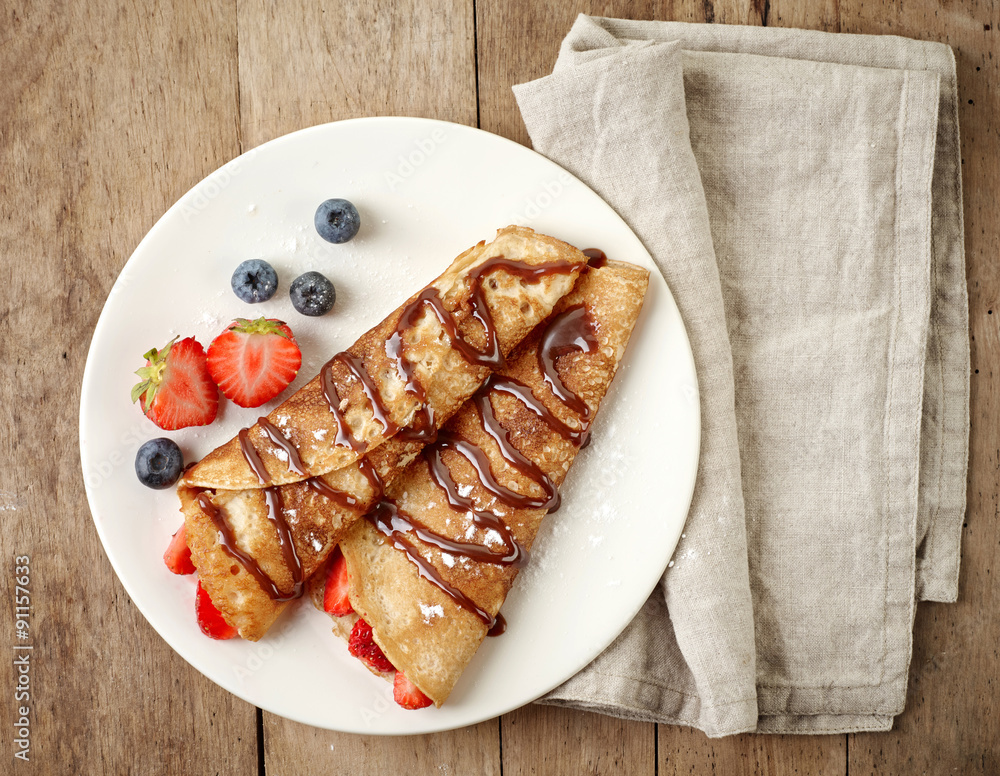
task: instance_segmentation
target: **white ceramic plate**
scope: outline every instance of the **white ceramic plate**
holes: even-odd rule
[[[697,384],[689,343],[671,294],[639,240],[607,204],[580,182],[541,156],[513,142],[464,126],[411,118],[373,118],[326,124],[280,138],[240,156],[194,187],[152,227],[116,280],[94,333],[82,386],[80,430],[82,463],[91,511],[105,550],[128,593],[152,626],[189,663],[219,685],[265,710],[315,726],[361,733],[408,734],[450,729],[491,718],[535,699],[585,666],[620,633],[654,588],[678,541],[693,491],[700,440]],[[189,462],[202,456],[263,414],[222,401],[218,421],[207,427],[162,433],[128,400],[143,353],[177,336],[196,336],[205,347],[234,317],[274,316],[289,322],[303,349],[303,366],[292,390],[309,380],[329,356],[345,347],[435,276],[460,252],[509,223],[525,224],[583,248],[600,247],[610,256],[653,269],[649,292],[621,371],[595,422],[592,444],[581,453],[563,488],[563,507],[544,523],[530,561],[502,610],[510,626],[502,637],[487,639],[443,708],[407,712],[393,704],[391,686],[367,672],[331,634],[327,617],[308,604],[293,607],[260,643],[209,640],[198,629],[193,610],[195,578],[171,575],[161,555],[182,521],[174,491],[149,491],[135,477],[133,460],[140,443],[157,436],[173,437]],[[344,246],[324,243],[313,230],[313,214],[319,202],[336,195],[354,201],[363,218],[360,234]],[[230,289],[230,276],[240,260],[263,257],[277,269],[280,287],[272,301],[251,307],[239,301]],[[307,319],[292,309],[286,291],[294,278],[308,270],[320,270],[336,284],[338,301],[328,316]]]

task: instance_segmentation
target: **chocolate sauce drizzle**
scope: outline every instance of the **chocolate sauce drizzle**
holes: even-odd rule
[[[505,363],[493,319],[484,295],[483,280],[487,275],[498,269],[525,280],[535,281],[551,274],[568,274],[576,268],[576,264],[561,260],[535,265],[530,265],[496,256],[486,260],[468,275],[469,291],[469,305],[472,317],[482,325],[486,338],[486,346],[480,351],[462,337],[452,313],[445,307],[437,288],[431,287],[424,289],[402,312],[396,330],[386,342],[386,355],[395,362],[398,375],[404,384],[404,389],[421,403],[411,427],[429,429],[436,427],[427,402],[425,389],[416,377],[414,367],[405,357],[405,332],[416,324],[425,305],[429,306],[450,338],[454,348],[471,364],[495,370],[503,367]],[[426,441],[427,437],[417,434],[417,440]]]
[[[554,319],[544,333],[538,351],[538,360],[545,383],[556,397],[566,406],[587,421],[590,416],[590,408],[583,400],[568,389],[562,382],[555,365],[555,360],[559,357],[575,351],[586,353],[594,352],[598,344],[588,320],[585,305],[579,304],[568,308]]]
[[[485,431],[497,444],[503,458],[541,488],[545,497],[528,496],[511,490],[497,482],[484,452],[468,440],[449,432],[441,432],[436,443],[423,449],[431,478],[444,492],[451,508],[472,514],[472,523],[480,529],[494,531],[501,539],[503,553],[482,544],[455,541],[432,531],[391,501],[383,498],[365,517],[378,530],[393,542],[394,547],[403,551],[418,570],[419,575],[438,587],[460,606],[479,617],[488,628],[488,635],[499,635],[506,628],[501,616],[492,617],[459,590],[445,581],[442,576],[405,536],[411,534],[444,552],[494,564],[520,566],[527,561],[527,552],[516,540],[500,516],[477,508],[474,500],[461,494],[442,456],[449,449],[462,455],[472,464],[484,489],[503,503],[514,508],[543,508],[553,512],[561,501],[554,483],[539,467],[516,448],[495,415],[490,397],[493,392],[505,393],[514,397],[562,437],[581,447],[589,441],[589,406],[564,386],[555,370],[555,359],[571,352],[593,352],[597,344],[584,304],[568,308],[551,322],[542,337],[539,348],[539,364],[546,381],[557,398],[581,416],[581,429],[572,429],[556,417],[531,391],[529,387],[510,377],[492,375],[473,399]]]
[[[202,491],[196,497],[199,506],[209,516],[219,533],[219,544],[228,555],[240,563],[255,579],[273,601],[282,602],[301,597],[303,590],[301,575],[301,566],[289,564],[292,569],[299,568],[299,576],[293,576],[293,588],[290,594],[283,593],[263,570],[253,557],[242,551],[238,546],[234,535],[222,511],[211,500],[207,492]],[[287,546],[282,541],[282,550]],[[285,553],[286,561],[289,553]]]
[[[199,504],[212,520],[220,534],[220,544],[226,553],[241,563],[255,577],[269,597],[278,602],[293,600],[302,596],[304,589],[304,574],[301,560],[298,555],[285,514],[284,504],[280,489],[272,485],[270,475],[249,438],[249,429],[242,429],[238,435],[241,450],[248,464],[264,487],[264,493],[268,509],[268,519],[275,527],[285,562],[292,574],[293,582],[292,590],[286,594],[279,590],[271,578],[264,572],[255,559],[240,550],[222,511],[215,506],[203,491],[197,498]],[[294,451],[294,461],[302,468],[298,453],[287,439],[265,418],[260,418],[263,430],[277,444],[287,451]],[[289,452],[289,466],[293,461],[293,454]]]
[[[337,357],[337,355],[322,367],[320,371],[320,380],[322,393],[337,424],[336,436],[333,443],[338,446],[346,447],[360,454],[366,452],[368,446],[366,442],[356,439],[353,435],[340,408],[341,401],[332,377],[332,366]]]
[[[448,595],[460,606],[474,613],[491,629],[496,621],[491,615],[480,607],[460,590],[448,584],[434,566],[426,560],[406,537],[407,533],[416,533],[423,528],[410,516],[401,511],[394,502],[382,500],[365,517],[377,530],[391,540],[394,547],[404,552],[417,569],[419,575],[438,587]]]
[[[549,410],[547,406],[536,398],[529,387],[514,378],[492,374],[483,389],[507,394],[513,396],[560,435],[582,449],[589,444],[590,433],[586,423],[581,423],[579,430],[572,428],[564,423],[554,414]]]
[[[456,542],[436,534],[400,511],[395,504],[382,498],[383,482],[368,461],[360,459],[362,472],[368,479],[379,501],[366,517],[408,555],[422,574],[464,607],[476,612],[488,625],[493,636],[505,628],[502,617],[493,618],[448,584],[401,534],[410,531],[424,541],[443,550],[476,559],[510,565],[522,563],[526,555],[498,516],[474,509],[472,502],[460,496],[439,452],[450,448],[464,455],[476,469],[485,487],[511,506],[557,508],[560,499],[554,485],[537,466],[514,449],[493,414],[488,399],[478,405],[484,425],[503,450],[505,459],[541,486],[546,498],[525,497],[501,486],[492,475],[487,457],[476,446],[456,436],[438,437],[433,411],[427,402],[426,391],[405,355],[404,333],[415,325],[425,305],[429,306],[451,340],[451,344],[471,364],[498,370],[506,364],[483,289],[483,278],[498,268],[524,280],[536,280],[552,274],[570,274],[578,265],[560,260],[531,266],[499,256],[489,258],[468,275],[470,315],[482,325],[487,345],[480,351],[462,337],[452,313],[446,309],[437,289],[429,286],[402,310],[396,329],[384,345],[387,356],[394,361],[404,389],[420,403],[409,427],[402,429],[392,419],[361,359],[346,351],[337,354],[320,369],[320,389],[338,426],[334,443],[363,455],[369,444],[353,435],[340,408],[341,400],[331,373],[334,362],[341,362],[360,383],[386,438],[400,432],[409,440],[425,442],[437,439],[437,468],[434,479],[448,492],[450,504],[472,510],[478,526],[495,530],[504,540],[506,553],[496,553],[482,545]],[[249,571],[274,601],[287,601],[303,595],[303,571],[286,518],[282,496],[249,438],[248,428],[237,434],[244,459],[264,487],[269,519],[275,526],[285,561],[293,575],[293,590],[283,594],[255,560],[240,549],[224,515],[203,491],[196,500],[219,530],[221,547]],[[307,473],[297,449],[265,416],[257,421],[270,440],[287,454],[288,469],[302,476]],[[347,508],[358,508],[362,503],[351,494],[338,491],[319,478],[311,477],[305,483],[315,492]]]
[[[261,428],[274,444],[282,449],[286,453],[288,466],[289,470],[301,475],[305,475],[306,471],[297,449],[282,433],[279,428],[270,422],[267,418],[262,416],[257,420]],[[257,459],[260,462],[259,456]]]
[[[581,251],[588,259],[587,266],[596,269],[602,268],[607,265],[608,258],[602,250],[597,248],[589,248]]]

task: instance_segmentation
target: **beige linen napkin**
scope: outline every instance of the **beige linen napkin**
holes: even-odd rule
[[[916,600],[956,600],[967,464],[969,354],[954,59],[948,46],[904,39],[775,29],[622,21],[581,16],[564,42],[553,75],[514,89],[535,148],[586,181],[624,217],[654,257],[678,302],[694,351],[700,384],[703,436],[698,483],[684,535],[659,589],[612,648],[544,700],[627,717],[693,725],[713,736],[749,731],[818,733],[889,729],[905,700]]]

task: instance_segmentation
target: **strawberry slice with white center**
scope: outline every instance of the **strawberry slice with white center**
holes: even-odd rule
[[[393,689],[394,700],[402,707],[409,710],[413,710],[423,708],[430,706],[432,702],[430,698],[426,695],[400,671],[396,671],[394,678]]]
[[[346,560],[338,546],[333,552],[328,571],[324,595],[324,611],[339,617],[351,614],[354,610],[349,598],[350,583]]]
[[[193,564],[191,552],[186,540],[186,525],[182,523],[179,529],[173,536],[164,555],[165,564],[172,573],[180,575],[186,575],[194,573],[196,569]]]
[[[205,351],[195,338],[189,337],[178,341],[176,337],[160,350],[152,349],[145,354],[146,365],[135,372],[142,381],[132,388],[132,401],[139,401],[145,415],[163,430],[174,430],[191,426],[207,425],[216,418],[218,407],[218,389],[207,371]]]
[[[238,318],[210,343],[207,359],[209,373],[225,396],[241,407],[258,407],[280,394],[294,379],[301,364],[301,352],[290,328],[281,320],[262,318],[252,320]]]

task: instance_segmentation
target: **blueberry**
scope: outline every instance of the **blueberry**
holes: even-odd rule
[[[310,271],[301,275],[292,282],[289,293],[291,301],[295,309],[300,313],[307,316],[320,316],[326,314],[333,306],[336,300],[336,291],[332,282],[323,275],[314,271]]]
[[[278,277],[273,267],[268,263],[260,259],[251,259],[240,263],[232,275],[231,284],[234,292],[243,301],[252,304],[269,300],[276,292],[278,285]]]
[[[360,215],[352,203],[344,199],[335,198],[324,201],[317,209],[314,219],[315,228],[321,237],[328,242],[340,244],[351,240],[357,233],[360,227]]]
[[[174,484],[180,476],[183,465],[183,460],[181,452],[177,444],[168,438],[157,438],[144,443],[138,450],[135,461],[136,473],[141,483],[151,488],[158,489],[167,488]]]

